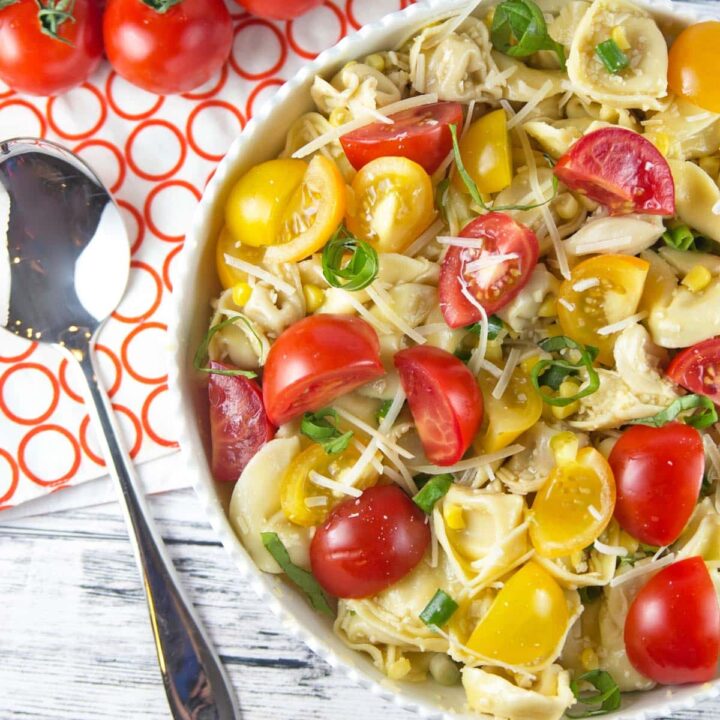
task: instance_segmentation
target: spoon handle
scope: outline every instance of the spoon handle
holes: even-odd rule
[[[89,410],[99,432],[98,438],[110,473],[116,481],[138,567],[142,576],[160,668],[173,717],[177,720],[233,720],[240,718],[231,684],[221,663],[182,590],[173,566],[160,536],[152,521],[136,474],[126,451],[120,444],[118,426],[108,398],[99,381],[93,353],[89,347],[66,354],[79,362],[85,378],[90,405]]]

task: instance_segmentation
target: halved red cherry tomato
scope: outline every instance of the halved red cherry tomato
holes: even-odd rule
[[[700,557],[691,557],[664,568],[642,588],[630,607],[625,623],[624,638],[628,656],[633,666],[641,673],[652,680],[665,684],[697,683],[708,681],[715,677],[720,651],[720,608],[714,585],[704,562]]]
[[[401,384],[407,396],[409,406],[428,459],[435,464],[443,466],[451,465],[460,460],[469,447],[481,423],[483,414],[483,399],[477,383],[472,373],[457,357],[439,348],[423,345],[402,350],[395,355],[394,363],[399,372]]]
[[[642,542],[659,546],[669,545],[678,538],[690,517],[697,501],[702,481],[705,463],[703,442],[699,432],[695,428],[674,421],[660,428],[638,425],[626,430],[614,446],[609,458],[617,489],[615,516],[622,528]]]
[[[265,366],[263,378],[263,398],[268,415],[273,423],[280,425],[307,411],[313,411],[324,407],[335,398],[386,373],[379,357],[379,342],[376,332],[365,320],[349,315],[320,314],[304,318],[284,331],[270,348]]]
[[[236,482],[247,464],[263,445],[274,437],[276,428],[269,421],[263,403],[262,392],[256,382],[243,376],[230,376],[214,373],[210,375],[208,390],[212,453],[212,472],[215,479],[220,482]],[[216,362],[211,362],[211,368],[228,370],[233,368]]]
[[[269,19],[282,20],[291,20],[309,11],[315,7],[322,4],[323,0],[236,0],[240,5],[256,16]]]
[[[720,405],[720,338],[711,338],[681,351],[673,358],[666,371],[667,376],[674,382],[693,393],[705,395],[710,398],[716,403]]]
[[[670,216],[675,214],[675,194],[673,177],[669,165],[661,153],[649,140],[630,130],[618,127],[602,128],[579,139],[558,161],[554,171],[559,180],[571,189],[583,194],[607,207],[613,216],[635,212]]]
[[[358,499],[344,501],[333,510],[325,523],[317,528],[310,547],[310,557],[312,572],[323,588],[332,595],[344,598],[359,598],[371,596],[393,585],[405,576],[420,562],[430,542],[430,532],[426,516],[401,489],[394,485],[369,487]]]
[[[450,247],[443,262],[439,283],[439,295],[441,311],[447,324],[453,328],[467,325],[481,319],[481,313],[477,306],[481,305],[489,316],[506,305],[524,288],[537,263],[539,254],[539,245],[535,233],[506,214],[492,211],[470,222],[460,233],[461,238],[479,238],[478,248]],[[501,262],[492,263],[492,258],[499,255],[510,256]],[[478,266],[487,261],[483,268]]]
[[[390,116],[394,124],[376,122],[344,135],[340,139],[345,153],[353,167],[357,170],[376,158],[390,156],[401,156],[417,162],[430,174],[434,172],[452,149],[452,140],[449,128],[449,124],[455,124],[459,134],[463,123],[462,106],[455,102],[441,102],[410,109]]]

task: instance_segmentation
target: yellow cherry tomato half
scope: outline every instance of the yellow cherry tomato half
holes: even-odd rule
[[[578,438],[572,432],[562,432],[551,439],[551,447],[555,455],[556,466],[543,486],[536,495],[531,508],[529,531],[532,543],[539,554],[549,558],[563,557],[591,545],[603,532],[612,518],[616,499],[616,488],[611,468],[601,453],[589,446],[578,451]]]
[[[482,369],[478,375],[478,382],[482,393],[484,405],[484,420],[482,428],[473,444],[479,454],[495,452],[509,445],[519,436],[531,427],[540,419],[543,408],[543,401],[533,387],[529,375],[522,366],[517,366],[514,370],[507,388],[499,400],[492,395],[498,379]]]
[[[257,247],[243,245],[235,239],[228,228],[224,227],[219,236],[216,245],[216,267],[221,284],[225,290],[241,282],[246,282],[248,277],[245,272],[234,267],[227,262],[226,255],[254,264],[261,264],[266,249]]]
[[[370,243],[380,252],[401,252],[431,224],[435,216],[433,190],[429,175],[420,165],[404,157],[383,157],[373,160],[361,168],[352,183],[352,193],[349,199],[346,225],[353,234]]]
[[[346,496],[335,496],[332,491],[313,482],[311,475],[313,471],[331,480],[342,481],[342,476],[353,466],[360,456],[359,451],[353,446],[340,453],[328,454],[320,444],[313,443],[295,457],[286,470],[281,483],[281,507],[287,519],[298,525],[309,527],[321,524],[335,505],[348,497]],[[358,489],[362,490],[375,484],[378,478],[377,473],[370,464],[355,484]],[[325,504],[315,504],[322,502],[321,498],[325,498]]]
[[[720,113],[720,85],[717,74],[718,53],[720,46],[720,21],[708,21],[689,26],[684,29],[672,44],[669,54],[668,79],[670,89],[677,95],[684,97],[692,103],[711,112]]]
[[[642,294],[649,267],[648,262],[632,256],[608,254],[596,256],[581,262],[573,268],[570,279],[563,282],[560,289],[557,305],[558,318],[564,334],[579,342],[597,347],[599,351],[598,360],[604,364],[612,364],[614,345],[619,332],[605,332],[604,328],[633,315],[637,310]]]
[[[317,155],[312,159],[300,185],[294,192],[282,213],[276,243],[269,247],[266,256],[266,261],[270,263],[296,262],[321,249],[335,232],[342,221],[346,208],[346,187],[340,171],[333,161],[321,155]]]
[[[472,123],[459,142],[459,147],[463,164],[481,193],[498,193],[510,185],[513,172],[512,153],[507,126],[506,112],[502,109],[498,109],[487,114]],[[466,190],[461,177],[456,172],[453,181],[457,189]]]
[[[538,564],[531,561],[510,577],[493,601],[486,615],[480,620],[466,644],[472,650],[485,657],[505,663],[531,669],[553,659],[558,653],[570,619],[570,613],[563,590],[554,578]]]

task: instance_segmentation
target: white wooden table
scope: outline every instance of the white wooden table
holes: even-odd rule
[[[166,720],[169,716],[152,646],[145,603],[118,506],[104,506],[12,521],[0,521],[0,720]],[[333,670],[300,643],[285,635],[270,612],[263,608],[251,590],[244,588],[233,565],[204,519],[192,492],[187,489],[151,499],[153,511],[183,581],[231,674],[242,707],[242,720],[379,720],[411,720],[414,715],[372,695]],[[704,720],[720,717],[720,700],[696,710],[677,714],[677,718]]]

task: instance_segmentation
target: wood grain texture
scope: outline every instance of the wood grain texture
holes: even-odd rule
[[[151,640],[145,604],[118,507],[105,506],[4,523],[0,522],[0,720],[164,720],[169,717]],[[366,720],[382,718],[409,720],[416,716],[370,694],[331,668],[300,643],[284,634],[271,614],[260,605],[252,590],[244,589],[235,568],[203,519],[191,491],[181,491],[152,499],[153,511],[184,583],[229,670],[239,696],[243,720]],[[673,716],[687,720],[708,720],[720,717],[720,702]]]

